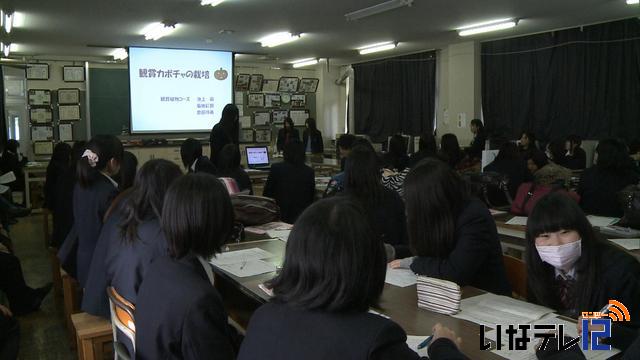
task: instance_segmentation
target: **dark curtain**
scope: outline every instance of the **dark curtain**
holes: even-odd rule
[[[0,91],[0,112],[1,116],[0,125],[0,151],[3,151],[6,144],[8,138],[7,131],[7,126],[6,121],[7,117],[5,113],[5,91]],[[3,66],[0,66],[0,88],[5,90],[4,81],[4,77]]]
[[[401,132],[405,134],[418,135],[433,129],[435,101],[436,57],[435,52],[431,51],[422,53],[353,65],[355,81],[354,86],[354,115],[355,133],[369,135],[374,142],[386,141],[387,137]]]
[[[610,137],[623,138],[629,140],[640,137],[640,19],[634,18],[615,22],[510,39],[482,43],[482,99],[485,124],[490,133],[516,138],[524,130],[533,131],[540,140],[549,141],[574,134],[586,139],[600,139]]]

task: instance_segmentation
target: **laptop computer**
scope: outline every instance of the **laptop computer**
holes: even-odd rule
[[[249,169],[268,170],[270,167],[270,163],[268,146],[247,146],[245,150],[246,154],[247,164]]]

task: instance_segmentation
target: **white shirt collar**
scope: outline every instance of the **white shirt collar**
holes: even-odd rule
[[[102,175],[106,177],[115,188],[118,188],[118,184],[115,180],[105,173],[104,172],[100,172]]]
[[[568,271],[565,272],[565,271],[557,269],[555,269],[554,268],[556,277],[559,276],[563,277],[564,279],[571,278],[575,280],[576,278],[576,271],[575,266]]]
[[[204,270],[211,284],[214,286],[214,277],[212,269],[212,266],[205,260],[200,256],[197,256],[197,258],[203,267]]]
[[[190,167],[190,168],[194,173],[195,171],[196,165],[199,159],[200,158],[196,158]]]

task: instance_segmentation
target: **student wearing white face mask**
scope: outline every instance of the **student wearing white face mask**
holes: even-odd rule
[[[581,209],[571,198],[561,193],[552,193],[538,202],[529,217],[527,224],[527,244],[525,257],[528,273],[529,300],[556,310],[561,314],[576,318],[584,311],[597,312],[612,299],[622,302],[628,309],[631,315],[631,321],[616,323],[631,330],[640,328],[640,264],[633,256],[621,249],[598,237]],[[609,343],[615,347],[624,349],[633,341],[633,337],[627,338],[624,334],[635,332],[619,331],[614,327]]]

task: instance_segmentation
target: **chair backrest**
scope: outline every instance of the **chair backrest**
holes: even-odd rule
[[[125,299],[112,287],[107,287],[107,293],[109,298],[110,304],[111,321],[113,330],[114,343],[117,342],[117,331],[119,330],[131,341],[132,347],[135,351],[135,324],[134,315],[135,306],[130,302]]]
[[[515,297],[526,299],[527,297],[527,275],[526,264],[521,260],[517,258],[507,255],[503,255],[504,264],[508,279]]]
[[[219,179],[228,191],[229,195],[233,195],[239,193],[240,191],[239,187],[235,179],[227,177],[221,177],[217,179]]]

